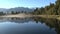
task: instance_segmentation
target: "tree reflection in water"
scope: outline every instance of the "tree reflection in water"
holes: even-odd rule
[[[19,23],[28,23],[30,21],[34,21],[30,18],[10,18],[9,20],[10,22]]]
[[[36,20],[36,23],[41,22],[42,24],[45,23],[48,27],[49,25],[50,29],[55,28],[55,32],[56,30],[57,34],[60,34],[60,21],[56,19],[50,18],[44,18],[36,17],[38,18],[33,18],[35,22]]]

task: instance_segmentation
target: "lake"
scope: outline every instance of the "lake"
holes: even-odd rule
[[[49,19],[37,17],[33,17],[29,18],[28,17],[26,18],[0,18],[0,34],[60,34],[60,22],[59,24],[60,20],[59,22],[57,19]]]

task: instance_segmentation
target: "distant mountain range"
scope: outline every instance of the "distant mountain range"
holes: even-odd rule
[[[35,10],[33,9],[21,7],[15,7],[17,8],[12,8],[8,9],[0,8],[0,12],[3,11],[3,12],[7,12],[8,10],[8,12],[15,11],[20,11],[21,12],[22,11],[31,12]]]

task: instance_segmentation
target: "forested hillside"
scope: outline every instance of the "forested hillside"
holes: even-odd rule
[[[44,7],[38,8],[35,9],[33,13],[32,11],[33,14],[39,15],[37,14],[42,15],[60,15],[60,0],[58,0],[54,3],[56,4],[50,3],[50,5]]]

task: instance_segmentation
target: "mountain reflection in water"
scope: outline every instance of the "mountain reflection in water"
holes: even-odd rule
[[[60,34],[60,21],[56,19],[52,19],[50,18],[50,19],[46,19],[46,18],[40,18],[40,17],[32,17],[32,18],[16,18],[14,17],[14,18],[0,18],[0,27],[1,29],[0,29],[0,33],[4,32],[3,33],[5,33],[8,34],[9,32],[11,34],[13,33],[13,34]],[[4,23],[4,27],[3,27],[3,23]],[[5,23],[5,22],[8,22],[8,23]],[[13,23],[13,24],[10,24],[10,23]],[[8,26],[11,26],[8,28]],[[18,24],[16,24],[17,22]],[[25,25],[24,23],[26,23]],[[9,24],[9,25],[6,25]],[[12,28],[13,28],[13,31]],[[11,29],[9,30],[9,29]],[[10,22],[10,23],[9,22]],[[15,23],[15,24],[14,24]],[[23,23],[23,24],[22,24]],[[1,31],[2,31],[2,32]]]

